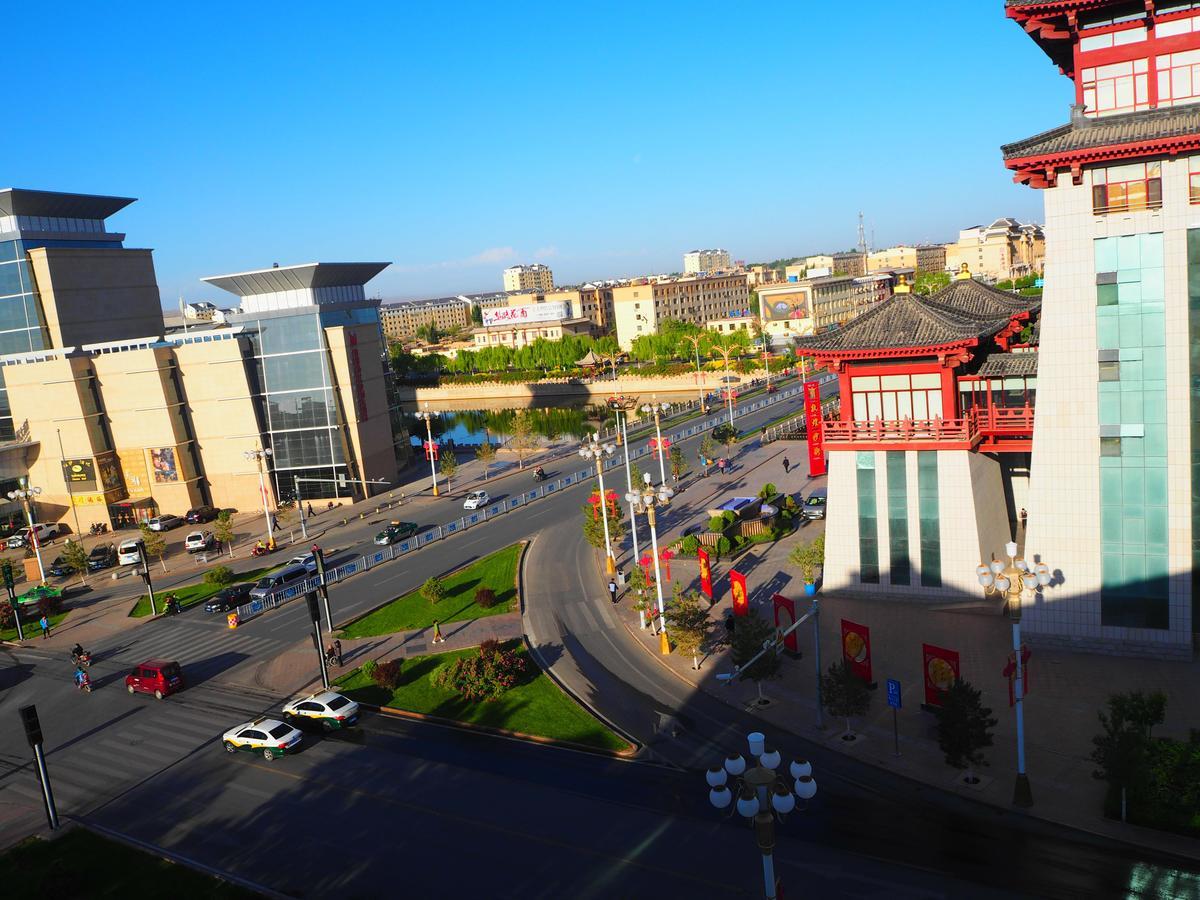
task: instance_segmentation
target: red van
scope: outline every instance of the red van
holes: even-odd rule
[[[127,690],[131,694],[139,691],[152,694],[159,699],[182,690],[185,686],[181,668],[176,660],[150,659],[136,666],[125,679]]]

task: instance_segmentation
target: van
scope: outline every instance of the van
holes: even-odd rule
[[[142,543],[141,539],[128,539],[121,542],[118,547],[118,563],[121,565],[131,565],[140,563],[140,554],[139,549]]]
[[[160,699],[184,689],[185,685],[183,674],[177,661],[162,659],[150,659],[137,666],[127,675],[125,680],[127,691],[131,694],[136,692],[149,693]]]
[[[806,519],[812,520],[825,518],[826,505],[827,501],[827,488],[822,487],[814,490],[812,494],[805,500],[801,512],[802,516]]]
[[[249,595],[251,599],[263,599],[268,595],[281,589],[295,585],[305,580],[310,575],[304,565],[295,564],[286,566],[261,578],[254,586]]]

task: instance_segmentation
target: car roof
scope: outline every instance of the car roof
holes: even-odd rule
[[[138,665],[139,667],[160,668],[166,667],[172,665],[178,665],[178,661],[158,658],[153,658],[144,661]]]
[[[332,691],[319,691],[292,702],[313,701],[326,704],[330,701],[342,695]]]
[[[264,716],[236,727],[243,728],[256,726],[266,728],[270,728],[277,725],[286,725],[286,723],[271,717]],[[290,728],[292,726],[286,726]]]
[[[824,487],[820,487],[813,490],[808,499],[819,498],[826,498],[828,495],[828,490]]]

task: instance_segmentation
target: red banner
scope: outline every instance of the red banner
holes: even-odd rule
[[[778,631],[782,633],[792,626],[797,619],[794,600],[777,593],[772,598],[775,624]],[[794,630],[784,638],[784,646],[786,650],[795,653],[799,653],[798,638]]]
[[[817,381],[806,382],[804,384],[805,413],[809,462],[809,476],[814,477],[826,474],[826,465],[823,440],[823,423],[820,390],[820,385]]]
[[[1007,663],[1002,673],[1008,680],[1009,702],[1011,708],[1015,703],[1015,690],[1016,656],[1015,651],[1010,651]],[[1021,650],[1022,682],[1023,682],[1022,697],[1028,697],[1031,681],[1030,676],[1029,661],[1032,653],[1027,646],[1022,643]]]
[[[842,649],[843,657],[855,673],[867,684],[873,683],[869,627],[842,618],[841,623]]]
[[[958,652],[923,643],[923,662],[925,702],[930,706],[941,707],[940,693],[950,688],[959,677],[960,668]]]
[[[731,589],[733,614],[737,616],[745,616],[749,614],[748,594],[746,584],[745,575],[734,570],[730,570],[729,576]]]
[[[426,440],[423,443],[425,454],[427,460],[438,460],[439,446],[436,442]]]
[[[712,602],[713,598],[713,592],[712,573],[710,559],[708,553],[701,547],[697,552],[697,556],[700,568],[700,582],[701,590]]]

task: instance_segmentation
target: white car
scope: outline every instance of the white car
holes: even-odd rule
[[[188,534],[185,540],[184,545],[187,552],[192,553],[203,552],[214,548],[215,543],[215,539],[212,532],[204,531],[196,531]]]
[[[230,753],[241,750],[253,753],[261,753],[265,759],[272,760],[296,749],[304,737],[296,728],[278,720],[266,717],[262,717],[251,722],[245,723],[225,732],[222,739],[225,750]]]
[[[142,543],[140,539],[128,539],[121,542],[118,547],[118,563],[121,565],[132,565],[140,563],[141,559],[139,549]]]
[[[490,502],[490,498],[487,492],[482,490],[469,492],[462,507],[466,510],[474,510],[486,505]]]
[[[340,694],[330,691],[321,691],[287,704],[282,708],[286,720],[297,723],[301,719],[321,726],[326,731],[331,731],[352,726],[358,721],[359,704]]]

